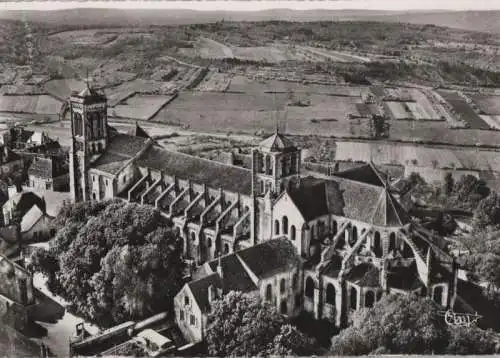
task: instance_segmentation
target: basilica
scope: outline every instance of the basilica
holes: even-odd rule
[[[301,175],[301,150],[292,141],[277,131],[252,150],[250,168],[229,165],[165,149],[138,126],[133,134],[119,133],[107,124],[107,98],[95,89],[88,87],[79,93],[72,93],[69,102],[72,127],[72,145],[70,159],[70,180],[71,194],[74,201],[120,198],[126,201],[152,205],[173,223],[175,232],[183,244],[185,258],[194,264],[193,280],[184,287],[176,298],[176,320],[190,341],[203,341],[203,326],[211,298],[231,290],[250,291],[274,305],[283,315],[291,316],[306,313],[317,319],[328,319],[338,327],[348,324],[351,314],[362,307],[370,307],[385,294],[394,293],[428,296],[444,307],[453,307],[456,297],[457,268],[442,239],[414,223],[395,197],[391,193],[387,177],[371,164],[321,179]]]

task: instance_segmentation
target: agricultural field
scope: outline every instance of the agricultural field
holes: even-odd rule
[[[415,100],[418,105],[416,109],[410,108],[416,119],[423,120],[443,120],[440,115],[438,107],[442,107],[438,104],[434,104],[428,96],[419,89],[409,89],[410,94],[411,98]]]
[[[481,118],[487,123],[489,127],[496,130],[500,130],[500,115],[480,115]]]
[[[306,96],[311,105],[304,107],[287,105],[289,100],[287,93],[267,94],[263,93],[250,95],[237,93],[193,92],[183,92],[173,101],[159,112],[152,120],[195,130],[208,131],[255,133],[261,131],[272,131],[275,127],[277,122],[282,129],[288,133],[297,134],[347,135],[368,135],[368,125],[364,123],[352,123],[346,119],[346,113],[357,113],[356,106],[356,98],[350,97],[339,97],[313,94]]]
[[[108,105],[112,107],[116,106],[122,101],[132,96],[137,93],[146,94],[151,94],[162,93],[165,88],[165,83],[149,80],[140,79],[136,79],[129,82],[125,82],[117,86],[105,89],[105,93],[108,98]]]
[[[338,62],[355,63],[359,62],[361,63],[370,62],[369,58],[342,52],[313,47],[307,46],[302,46],[298,48],[302,51],[302,52],[314,57],[316,61],[318,60]]]
[[[37,95],[46,94],[44,90],[39,86],[33,85],[29,85],[23,84],[25,85],[5,85],[0,87],[0,95]]]
[[[134,95],[112,108],[108,108],[108,116],[118,118],[126,118],[140,120],[148,120],[154,116],[163,107],[174,98],[172,96],[138,95]]]
[[[412,113],[411,109],[408,104],[410,102],[388,102],[383,103],[387,113],[391,119],[400,120],[410,120],[414,119],[413,113]]]
[[[108,114],[110,117],[123,118],[128,118],[146,121],[155,115],[159,110],[175,97],[171,96],[164,96],[142,95],[136,95],[129,98],[112,108],[108,108]]]
[[[231,83],[231,77],[227,74],[219,73],[213,70],[208,73],[200,84],[196,88],[197,91],[220,92],[225,92],[229,87]]]
[[[466,101],[462,99],[460,100],[450,100],[446,101],[450,104],[455,115],[460,119],[467,122],[471,128],[476,129],[482,129],[486,130],[490,128],[486,122],[480,117]]]
[[[10,95],[6,96],[0,96],[0,112],[29,113],[44,114],[58,114],[62,106],[62,102],[48,95],[22,96],[14,96]]]
[[[44,84],[44,90],[51,95],[58,99],[63,100],[67,99],[70,95],[72,91],[82,91],[85,87],[85,82],[74,78],[68,78],[70,79],[53,80],[49,81]]]
[[[491,115],[500,115],[500,95],[496,96],[487,96],[477,95],[472,97],[474,101],[484,113]]]

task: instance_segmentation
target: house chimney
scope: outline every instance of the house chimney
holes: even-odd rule
[[[15,184],[13,184],[8,186],[8,198],[10,199],[16,195],[16,194],[20,192],[20,191],[17,185]]]
[[[221,258],[219,255],[217,269],[217,273],[219,276],[222,282],[223,278],[223,272],[222,267]]]

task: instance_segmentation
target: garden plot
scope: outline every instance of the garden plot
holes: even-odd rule
[[[342,52],[312,47],[306,46],[300,46],[299,48],[304,52],[301,52],[307,56],[307,53],[310,54],[308,59],[319,61],[328,61],[343,62],[347,63],[352,62],[370,62],[370,59],[365,57],[355,55]]]
[[[62,102],[48,95],[38,95],[30,96],[20,95],[21,96],[12,95],[4,96],[0,96],[0,112],[24,113],[45,114],[58,114],[62,106]]]
[[[129,98],[124,102],[117,105],[113,108],[108,109],[108,114],[110,117],[123,118],[128,118],[140,120],[148,120],[152,117],[164,106],[173,99],[173,96],[138,95]]]
[[[195,47],[197,51],[199,56],[203,58],[213,59],[232,58],[234,57],[232,50],[230,47],[216,41],[206,38],[201,37],[195,44]]]
[[[429,98],[424,93],[417,89],[410,89],[411,97],[415,100],[418,105],[420,109],[421,115],[424,118],[419,118],[416,116],[417,119],[434,120],[442,120],[440,113],[436,109]]]
[[[140,79],[135,79],[135,80],[128,82],[123,83],[118,86],[106,89],[105,92],[108,98],[108,106],[115,106],[125,99],[132,96],[137,93],[149,94],[156,93],[162,93],[165,83],[156,81]]]
[[[48,37],[51,39],[55,39],[60,40],[66,43],[72,43],[76,45],[85,45],[89,46],[102,45],[110,42],[116,39],[119,35],[115,32],[103,32],[102,30],[94,29],[89,29],[87,30],[83,30],[67,31],[54,34]]]

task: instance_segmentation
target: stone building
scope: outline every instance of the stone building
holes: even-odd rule
[[[208,262],[211,269],[201,283],[194,281],[185,287],[186,292],[200,284],[205,294],[225,280],[217,277],[214,261],[234,260],[244,266],[241,255],[275,239],[286,240],[304,262],[294,268],[301,279],[294,298],[285,308],[288,315],[305,312],[318,319],[329,319],[338,326],[347,324],[352,312],[372,305],[385,294],[394,293],[408,294],[412,292],[431,297],[445,307],[453,306],[456,295],[456,265],[447,252],[445,242],[412,222],[410,217],[391,193],[386,177],[370,164],[339,173],[324,179],[301,176],[301,149],[278,131],[263,141],[252,151],[250,168],[238,167],[164,149],[138,127],[133,135],[120,133],[107,125],[107,97],[88,87],[80,93],[73,93],[69,101],[73,141],[70,162],[71,193],[74,200],[100,200],[114,198],[156,206],[173,224],[173,228],[183,245],[185,258],[193,261],[198,270]],[[257,274],[257,280],[250,280],[248,290],[261,292],[261,282]],[[279,282],[281,274],[271,270],[263,275]],[[187,333],[188,339],[199,340],[202,333]],[[273,297],[278,297],[280,288],[271,287]],[[285,313],[281,303],[277,302],[277,309]],[[257,256],[262,265],[266,258]],[[203,307],[199,307],[198,317],[202,314]]]

